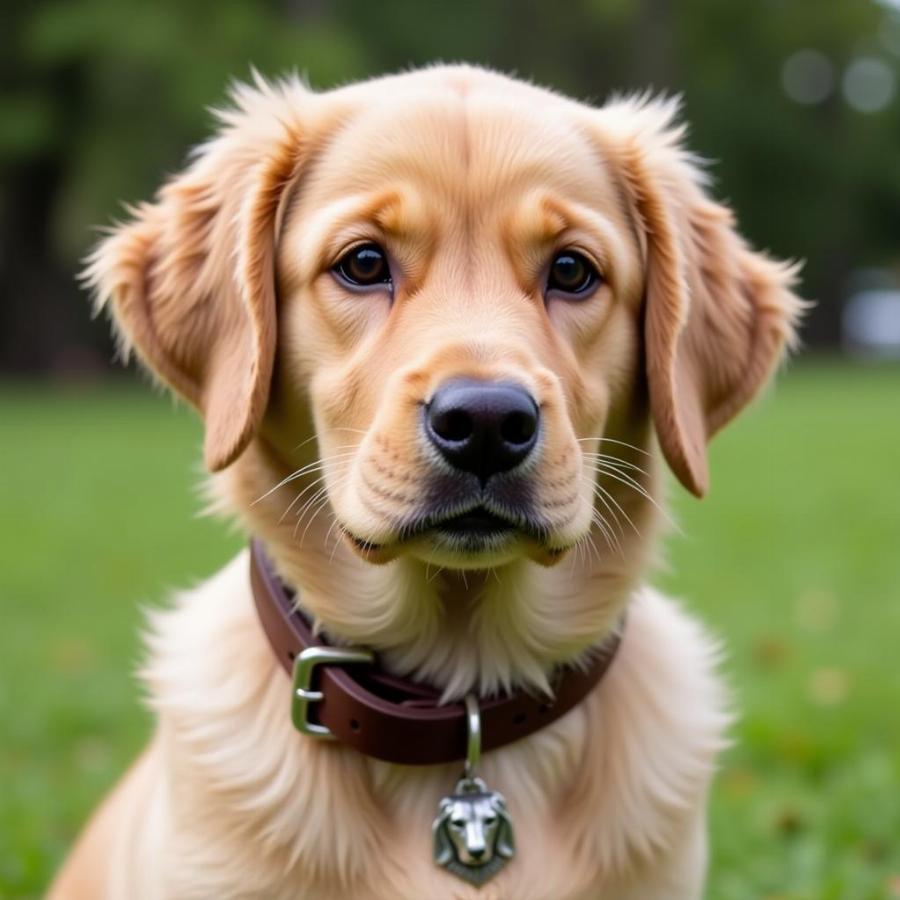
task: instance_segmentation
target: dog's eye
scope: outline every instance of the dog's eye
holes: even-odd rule
[[[600,280],[600,275],[592,263],[581,253],[571,250],[566,250],[559,253],[553,258],[549,271],[547,286],[547,292],[551,291],[572,296],[582,296],[593,290]]]
[[[377,244],[367,243],[355,247],[342,256],[334,266],[333,271],[344,283],[357,287],[366,287],[391,283],[391,274],[386,254]]]

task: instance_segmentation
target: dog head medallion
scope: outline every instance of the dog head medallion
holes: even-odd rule
[[[454,793],[441,801],[439,813],[433,824],[434,850],[435,863],[474,885],[481,885],[498,873],[515,854],[513,829],[503,796],[497,792],[488,790],[480,778],[463,777],[457,784]]]

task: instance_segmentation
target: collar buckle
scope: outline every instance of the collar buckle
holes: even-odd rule
[[[313,674],[316,668],[321,665],[373,664],[375,659],[374,652],[360,648],[348,648],[328,646],[313,646],[307,648],[297,655],[294,662],[291,710],[292,721],[296,729],[307,736],[322,740],[335,740],[335,737],[327,727],[308,721],[308,710],[310,703],[319,702],[324,698],[322,691],[311,689]]]

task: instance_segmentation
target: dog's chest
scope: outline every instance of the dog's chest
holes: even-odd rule
[[[263,642],[252,642],[244,598],[236,597],[234,618],[222,616],[224,591],[208,584],[218,617],[209,615],[202,595],[159,618],[157,643],[145,676],[160,723],[160,762],[166,773],[165,835],[160,838],[160,868],[167,871],[168,896],[388,900],[433,898],[543,900],[644,896],[618,890],[618,873],[654,870],[700,810],[724,720],[706,637],[666,600],[648,592],[632,601],[628,630],[616,663],[597,690],[563,718],[527,738],[484,756],[479,771],[488,787],[504,794],[515,833],[516,856],[479,890],[435,865],[432,826],[442,798],[454,789],[461,766],[403,767],[376,762],[340,745],[312,740],[294,731],[286,709],[290,683]]]
[[[568,851],[567,843],[573,840],[566,818],[566,796],[574,787],[573,780],[579,770],[578,756],[583,754],[587,715],[582,711],[568,717],[557,726],[513,746],[487,755],[479,770],[489,791],[499,791],[505,799],[504,818],[508,816],[509,834],[505,838],[498,832],[487,834],[487,853],[495,864],[490,867],[495,873],[476,889],[461,878],[456,863],[463,840],[454,841],[449,831],[453,817],[467,811],[466,819],[478,816],[479,805],[442,801],[454,788],[459,767],[450,766],[418,770],[370,763],[373,794],[384,815],[383,830],[392,837],[380,851],[398,877],[392,888],[396,892],[408,883],[405,893],[391,893],[390,889],[372,895],[379,897],[550,897],[576,897],[574,882],[587,875],[583,872],[574,880],[577,853]],[[443,850],[455,853],[452,865],[442,868],[435,859]],[[509,854],[514,838],[515,854]]]
[[[184,870],[188,879],[203,871],[213,879],[206,889],[219,895],[244,897],[382,900],[421,900],[425,898],[457,898],[461,900],[565,900],[597,896],[604,862],[588,849],[603,838],[595,830],[593,815],[584,816],[584,790],[579,788],[590,716],[588,709],[579,709],[544,731],[483,758],[480,773],[488,787],[504,794],[515,837],[515,856],[479,888],[436,863],[433,827],[443,797],[452,792],[459,776],[459,766],[403,767],[379,763],[337,745],[316,743],[296,734],[287,735],[284,774],[290,773],[289,783],[267,778],[268,792],[248,797],[241,820],[222,814],[222,798],[211,784],[208,792],[184,794],[186,802],[175,806],[180,851],[193,860]],[[220,830],[211,835],[208,823],[217,815]],[[183,886],[192,897],[197,886],[186,880]],[[243,886],[240,894],[233,893],[236,882]],[[173,884],[175,897],[182,886]]]

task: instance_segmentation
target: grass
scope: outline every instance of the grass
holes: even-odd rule
[[[702,504],[672,490],[683,533],[669,539],[671,568],[657,579],[703,617],[722,638],[729,654],[724,667],[742,714],[714,789],[711,807],[712,864],[708,895],[713,900],[875,900],[900,897],[900,478],[900,369],[817,363],[795,367],[775,393],[715,440],[712,452],[713,492]],[[195,518],[199,428],[188,413],[135,387],[106,387],[81,391],[9,386],[0,390],[4,475],[0,487],[0,897],[38,897],[83,820],[146,738],[150,725],[131,674],[139,654],[140,604],[160,600],[170,587],[188,584],[215,570],[241,543],[219,524]]]

